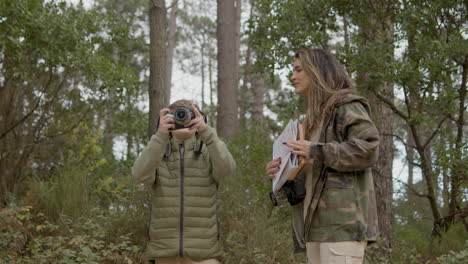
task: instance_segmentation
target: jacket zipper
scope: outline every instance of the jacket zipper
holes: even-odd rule
[[[180,225],[179,246],[179,256],[183,258],[183,229],[184,221],[183,223],[184,217],[184,153],[185,149],[183,144],[179,144],[180,164],[180,214]]]

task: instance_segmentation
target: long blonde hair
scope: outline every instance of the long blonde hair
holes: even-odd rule
[[[317,128],[328,113],[330,113],[334,105],[348,94],[355,93],[356,89],[354,84],[346,72],[344,66],[340,64],[336,57],[324,50],[320,49],[304,49],[296,52],[295,56],[301,63],[303,68],[310,80],[310,84],[307,90],[306,102],[307,108],[305,121],[304,123],[306,140],[310,137],[310,132]]]

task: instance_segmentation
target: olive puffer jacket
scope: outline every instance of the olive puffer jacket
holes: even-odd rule
[[[200,153],[194,152],[194,146],[197,141],[195,136],[184,141],[177,141],[159,130],[152,138],[141,154],[136,160],[132,169],[132,174],[137,181],[142,182],[151,187],[152,191],[152,205],[149,232],[149,240],[146,250],[147,259],[187,257],[193,260],[200,260],[218,258],[222,255],[222,246],[219,238],[218,207],[218,201],[217,194],[218,186],[223,177],[234,174],[235,168],[235,163],[225,144],[218,138],[213,128],[206,126],[200,134],[200,138],[204,144]],[[170,142],[170,151],[166,151],[166,146]]]

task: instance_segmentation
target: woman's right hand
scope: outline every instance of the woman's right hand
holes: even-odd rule
[[[281,158],[277,158],[269,162],[266,167],[266,173],[268,177],[272,180],[274,179],[276,173],[279,171],[281,162]]]
[[[169,130],[173,129],[175,128],[174,119],[174,115],[167,113],[171,111],[170,110],[166,108],[165,108],[161,110],[159,114],[159,125],[158,130],[166,134],[169,134]]]

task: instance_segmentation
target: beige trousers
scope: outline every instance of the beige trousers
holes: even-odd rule
[[[161,259],[156,259],[155,264],[220,264],[222,263],[215,259],[211,259],[199,261],[194,261],[188,258],[159,258]]]
[[[362,264],[364,256],[365,249],[367,245],[367,241],[344,241],[342,242],[307,242],[306,245],[308,264]]]

